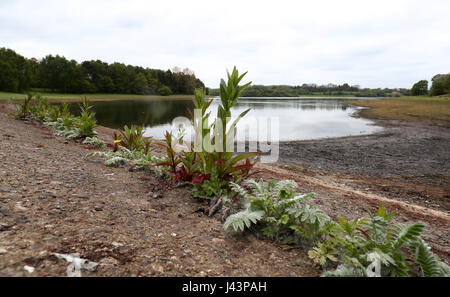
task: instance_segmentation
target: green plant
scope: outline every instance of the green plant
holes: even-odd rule
[[[429,246],[420,238],[426,224],[419,222],[408,226],[400,223],[392,223],[395,212],[387,213],[384,206],[380,206],[376,214],[369,213],[370,217],[360,218],[350,221],[344,218],[339,218],[325,243],[321,243],[309,253],[312,258],[317,259],[318,257],[325,258],[329,255],[338,255],[341,263],[334,271],[326,271],[323,276],[371,276],[375,273],[370,269],[378,264],[379,270],[374,272],[382,276],[450,276],[450,268],[431,252]]]
[[[250,222],[259,224],[262,231],[265,236],[272,238],[282,239],[288,243],[313,242],[327,234],[332,222],[326,214],[305,202],[314,195],[313,193],[302,195],[295,195],[297,184],[293,181],[289,180],[275,181],[270,181],[266,183],[259,183],[254,180],[249,180],[241,186],[235,183],[231,183],[233,192],[235,193],[242,199],[240,204],[244,206],[244,209],[228,217],[224,225],[226,230],[242,231],[244,225],[248,227]]]
[[[149,163],[154,163],[161,162],[161,158],[155,155],[150,152],[146,154],[141,151],[134,150],[130,150],[122,146],[115,152],[111,151],[106,152],[100,151],[93,152],[86,155],[86,158],[94,157],[96,156],[106,158],[105,163],[106,166],[111,166],[116,167],[128,163],[132,165],[143,166],[149,166]],[[159,170],[155,169],[155,171],[159,176],[163,173]]]
[[[95,136],[97,133],[93,130],[96,126],[95,114],[96,113],[91,111],[92,107],[86,95],[83,99],[83,103],[78,106],[80,106],[81,114],[77,121],[75,125],[79,130],[79,137],[83,138]]]
[[[99,148],[103,148],[105,145],[104,141],[94,136],[95,137],[86,137],[83,142],[83,144],[86,144],[95,146]]]
[[[61,114],[61,109],[58,105],[54,105],[49,108],[47,114],[45,121],[51,122],[55,122],[61,117],[62,113]]]
[[[166,96],[172,95],[172,90],[167,86],[164,85],[159,88],[158,89],[157,91],[159,95]]]
[[[231,108],[237,104],[240,95],[251,83],[239,86],[240,81],[242,80],[246,73],[239,75],[235,66],[231,74],[228,73],[228,83],[222,79],[220,85],[220,92],[221,102],[218,108],[217,117],[213,119],[213,123],[209,124],[211,113],[207,112],[212,102],[205,99],[204,90],[197,90],[195,93],[194,104],[196,109],[201,111],[201,114],[193,119],[196,136],[195,139],[195,149],[201,161],[202,178],[206,184],[200,183],[194,183],[196,190],[192,192],[195,196],[203,198],[207,197],[213,198],[218,196],[208,196],[228,192],[230,181],[239,183],[248,178],[252,175],[251,171],[255,163],[250,160],[258,155],[258,153],[252,152],[235,155],[230,151],[229,144],[234,144],[234,132],[239,121],[243,117],[251,110],[249,109],[241,113],[236,120],[231,123],[227,122],[231,117]],[[206,147],[203,139],[210,140],[212,147]],[[210,178],[215,179],[207,182]]]
[[[157,166],[164,166],[168,168],[171,173],[173,177],[175,177],[178,164],[182,161],[178,158],[178,157],[173,147],[173,134],[170,132],[166,131],[165,137],[166,156],[165,160],[161,162],[152,165]]]
[[[129,128],[125,125],[123,130],[120,130],[120,136],[115,135],[115,144],[125,147],[130,150],[134,150],[143,151],[146,155],[150,151],[150,147],[151,143],[149,138],[145,138],[143,135],[143,127],[133,125]]]
[[[30,114],[29,113],[29,118],[39,121],[43,121],[46,119],[50,106],[47,98],[44,98],[40,95],[38,94],[34,96],[33,101],[34,104],[30,104],[29,106],[29,110]]]
[[[16,119],[23,120],[29,119],[32,113],[31,112],[31,105],[33,98],[33,94],[28,92],[27,96],[22,103],[18,105],[14,103],[12,99],[10,99],[10,103],[14,104],[15,110],[16,108],[14,116]]]

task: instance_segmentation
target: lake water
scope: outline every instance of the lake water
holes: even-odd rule
[[[253,141],[257,134],[251,134],[258,130],[260,134],[265,134],[270,128],[263,119],[272,118],[278,119],[279,127],[279,141],[304,140],[370,134],[381,130],[382,128],[374,125],[372,121],[351,116],[357,111],[357,107],[346,104],[343,99],[322,99],[304,98],[300,99],[284,98],[241,98],[238,103],[232,110],[232,115],[236,116],[248,108],[252,109],[238,124],[242,127],[248,127],[253,132],[247,132]],[[193,110],[194,106],[192,100],[174,99],[156,100],[106,101],[92,102],[98,123],[101,125],[113,128],[121,128],[125,125],[129,126],[133,124],[145,126],[145,136],[152,136],[157,139],[163,139],[165,131],[171,129],[172,120],[177,117],[185,117],[190,118],[189,110]],[[215,115],[220,100],[216,99],[211,106],[212,115]],[[241,135],[237,140],[243,140],[245,135]]]

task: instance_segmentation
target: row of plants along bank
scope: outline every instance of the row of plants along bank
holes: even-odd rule
[[[250,84],[239,85],[246,73],[240,75],[235,67],[226,81],[222,79],[220,85],[220,103],[215,118],[209,110],[212,100],[206,100],[203,89],[195,91],[194,108],[201,110],[201,117],[192,121],[197,136],[210,136],[211,144],[222,146],[222,152],[205,150],[198,152],[189,150],[190,143],[183,141],[183,133],[175,134],[165,132],[165,154],[152,153],[150,139],[144,137],[142,127],[126,127],[114,136],[114,142],[109,145],[112,149],[89,153],[87,157],[99,156],[105,158],[106,166],[136,165],[151,169],[158,177],[170,179],[174,185],[184,185],[188,193],[209,204],[209,216],[216,214],[223,220],[225,230],[232,232],[255,232],[280,243],[298,245],[308,250],[308,256],[323,268],[323,276],[450,276],[450,268],[435,255],[421,236],[426,224],[419,222],[409,225],[393,222],[395,212],[389,213],[382,204],[375,214],[368,211],[368,216],[350,220],[338,217],[337,221],[309,202],[315,194],[296,195],[298,184],[290,180],[257,181],[251,178],[256,172],[255,167],[259,153],[245,153],[238,155],[226,151],[226,138],[232,135],[239,122],[250,110],[243,111],[232,123],[226,121],[231,117],[231,109],[237,104],[240,95]],[[57,135],[72,139],[78,139],[87,144],[104,147],[105,143],[95,136],[95,116],[87,99],[80,106],[82,116],[76,117],[70,114],[66,103],[62,107],[49,105],[48,100],[37,97],[32,104],[30,97],[16,109],[16,119],[40,121]]]

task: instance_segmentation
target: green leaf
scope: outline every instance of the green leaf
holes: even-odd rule
[[[255,224],[260,220],[262,219],[264,215],[264,211],[251,211],[247,209],[248,210],[245,210],[229,216],[225,222],[224,227],[225,230],[243,231],[245,227],[249,228],[252,223]]]

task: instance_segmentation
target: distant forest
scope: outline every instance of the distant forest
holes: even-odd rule
[[[204,87],[203,82],[195,76],[194,72],[187,68],[182,70],[176,66],[172,71],[146,68],[118,63],[109,64],[99,60],[85,61],[80,64],[74,60],[69,60],[64,57],[49,55],[40,60],[33,58],[29,59],[22,56],[10,49],[0,48],[0,91],[13,92],[24,92],[37,89],[43,92],[76,93],[87,93],[150,94],[168,95],[175,94],[193,94],[195,89]]]
[[[312,95],[317,96],[345,96],[368,97],[386,97],[407,96],[411,95],[411,91],[408,89],[388,89],[390,88],[378,89],[361,88],[358,86],[351,86],[346,83],[342,85],[327,84],[329,85],[304,84],[300,86],[278,85],[268,86],[258,85],[254,85],[246,89],[242,94],[243,97],[292,97]],[[210,95],[217,96],[219,93],[219,89],[211,89],[209,92]]]
[[[389,97],[412,96],[433,96],[450,95],[450,73],[448,74],[437,74],[431,79],[432,83],[431,88],[428,88],[428,80],[422,80],[414,84],[411,89],[401,88],[378,88],[374,89],[368,88],[361,88],[357,85],[351,87],[347,82],[341,85],[329,84],[325,85],[309,84],[304,84],[296,86],[282,85],[273,85],[269,86],[259,85],[253,85],[244,90],[241,96],[246,97],[293,97],[313,95],[316,96],[345,96],[368,97]],[[218,96],[220,91],[219,89],[209,89],[209,95]]]

